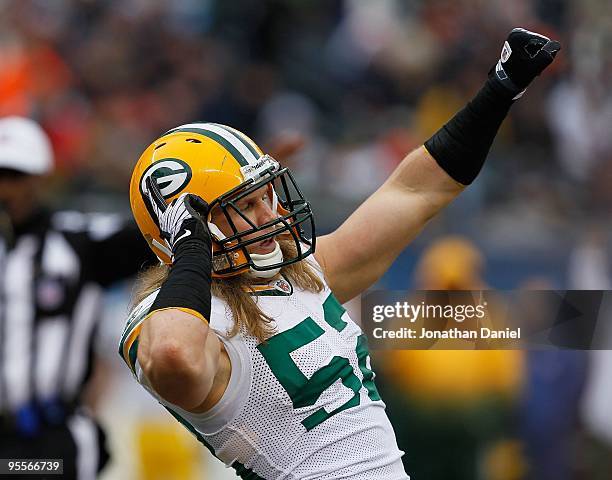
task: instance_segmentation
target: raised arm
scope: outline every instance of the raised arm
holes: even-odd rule
[[[340,302],[345,302],[359,294],[379,279],[402,251],[416,236],[434,215],[453,200],[465,188],[439,167],[424,147],[420,147],[406,156],[389,179],[350,216],[336,231],[319,239],[317,245],[316,258],[322,266],[330,287]]]
[[[160,228],[172,249],[174,260],[168,278],[162,286],[141,328],[137,356],[144,374],[152,387],[163,399],[188,411],[198,412],[206,410],[219,368],[222,350],[220,340],[208,325],[211,307],[211,237],[205,224],[199,217],[199,213],[205,213],[208,207],[200,198],[185,194],[166,206],[155,182],[148,178],[146,182],[146,190],[151,210],[155,212]]]
[[[381,277],[401,252],[433,217],[475,179],[481,169],[496,134],[512,103],[522,96],[529,83],[549,65],[560,48],[560,44],[541,35],[522,29],[513,29],[503,46],[500,60],[491,71],[485,84],[472,101],[419,148],[412,152],[404,159],[386,182],[351,215],[336,231],[318,239],[316,257],[322,266],[331,289],[341,302],[347,301],[364,291]]]

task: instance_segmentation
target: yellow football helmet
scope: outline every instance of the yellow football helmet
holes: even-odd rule
[[[157,139],[143,152],[133,171],[130,187],[130,203],[136,222],[149,245],[162,263],[172,263],[172,254],[161,234],[143,189],[144,181],[150,176],[156,182],[167,204],[183,193],[191,193],[199,196],[210,205],[210,212],[221,209],[234,233],[227,237],[212,221],[209,213],[208,224],[213,240],[213,277],[226,277],[249,271],[257,277],[272,277],[281,267],[302,260],[314,252],[316,238],[314,220],[310,205],[302,195],[289,170],[281,167],[273,158],[266,154],[246,135],[228,126],[211,123],[191,123],[172,129]],[[266,185],[272,207],[278,214],[277,218],[263,225],[256,225],[245,216],[236,204],[239,200]],[[247,246],[279,235],[294,241],[297,254],[291,258],[284,258],[278,243],[273,253],[262,255],[248,253]],[[245,219],[251,228],[238,232],[230,216],[230,210]],[[309,239],[303,227],[309,230]]]

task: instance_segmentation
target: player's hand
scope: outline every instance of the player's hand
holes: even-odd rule
[[[187,239],[202,238],[210,245],[210,234],[207,224],[209,205],[199,196],[187,193],[183,194],[167,205],[156,182],[149,176],[145,181],[145,195],[153,212],[162,236],[166,241],[172,252],[176,252],[176,248]]]
[[[498,81],[515,95],[514,99],[518,98],[523,94],[527,87],[536,76],[540,75],[545,68],[551,64],[561,47],[560,43],[543,35],[520,28],[515,28],[510,33],[503,46],[500,59],[490,73],[491,77]]]

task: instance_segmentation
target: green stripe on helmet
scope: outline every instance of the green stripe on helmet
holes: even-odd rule
[[[191,127],[189,128],[179,128],[168,131],[166,135],[173,133],[183,132],[187,132],[196,133],[204,136],[216,142],[228,150],[241,166],[246,166],[249,164],[245,157],[227,140],[221,136],[213,132],[204,129]]]
[[[241,132],[237,130],[222,124],[216,124],[216,123],[212,125],[214,125],[225,130],[233,135],[238,138],[253,155],[257,160],[261,155],[252,144],[249,140],[248,137]]]

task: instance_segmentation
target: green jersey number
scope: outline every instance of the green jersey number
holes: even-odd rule
[[[375,374],[367,365],[368,350],[366,336],[362,334],[357,337],[356,350],[359,368],[363,376],[363,383],[357,376],[348,359],[340,356],[334,356],[329,363],[316,371],[310,378],[306,377],[291,358],[290,353],[316,340],[326,332],[310,317],[307,318],[292,328],[276,335],[257,347],[275,376],[291,398],[294,408],[299,408],[314,405],[325,390],[340,379],[343,385],[353,391],[353,396],[344,404],[329,412],[322,408],[305,418],[302,423],[306,429],[310,430],[334,415],[346,409],[359,405],[360,401],[359,392],[362,386],[366,388],[369,398],[374,401],[381,400],[373,380]],[[345,310],[331,293],[323,304],[324,320],[339,333],[348,325],[341,318]]]

